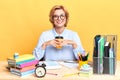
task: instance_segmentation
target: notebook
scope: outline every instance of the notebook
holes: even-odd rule
[[[43,63],[47,66],[44,68],[49,69],[59,69],[63,67],[56,61],[40,61],[39,64],[40,65]]]

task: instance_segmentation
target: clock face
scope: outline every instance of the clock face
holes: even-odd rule
[[[46,69],[43,67],[39,66],[37,67],[36,67],[35,71],[35,75],[38,77],[44,77],[46,73]]]

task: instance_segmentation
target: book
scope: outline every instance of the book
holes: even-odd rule
[[[32,54],[25,54],[23,55],[22,55],[15,59],[11,57],[9,58],[7,58],[8,66],[11,67],[16,67],[16,64],[20,64],[26,62],[28,62],[36,59],[35,58]]]
[[[22,54],[24,55],[20,55],[18,58],[14,59],[13,57],[8,58],[9,62],[10,61],[16,60],[14,61],[19,62],[26,60],[28,60],[35,59],[34,55],[30,54]]]
[[[30,59],[29,59],[18,62],[15,63],[17,64],[21,64],[27,62],[29,62],[36,59],[34,58]]]
[[[106,42],[104,48],[104,57],[109,57],[109,52],[110,46],[110,42]]]
[[[104,45],[105,41],[104,37],[101,37],[99,41],[98,42],[98,73],[101,74],[103,73],[103,61],[104,49]]]
[[[27,67],[28,66],[35,65],[40,61],[38,60],[32,60],[32,61],[20,63],[16,63],[16,67],[21,68]]]
[[[103,65],[104,70],[103,68],[103,74],[109,74],[109,67],[110,69],[109,62],[109,55],[110,51],[109,53],[111,43],[107,41],[106,43],[105,41],[104,52],[103,62],[104,60]]]
[[[8,67],[16,67],[16,61],[14,60],[9,60],[8,58],[7,63],[8,61]]]
[[[89,77],[93,74],[92,70],[90,71],[80,71],[79,76],[88,77]]]
[[[45,68],[48,69],[59,69],[63,67],[56,61],[40,61],[39,64],[40,65],[44,63],[46,66]]]
[[[92,75],[93,71],[92,67],[90,65],[86,64],[85,64],[80,68],[79,75],[80,76],[88,77]]]
[[[24,72],[30,70],[35,69],[35,65],[31,65],[33,66],[30,66],[22,68],[14,68],[10,67],[10,71],[13,72],[18,72],[19,73]]]
[[[14,71],[10,71],[11,73],[22,77],[25,76],[32,74],[34,74],[34,70],[36,69],[31,69],[33,70],[29,70],[24,72],[19,72],[12,70]]]
[[[101,36],[102,35],[96,35],[94,38],[94,48],[93,57],[98,57],[98,41],[100,40]]]
[[[113,49],[111,47],[109,51],[109,57],[110,55],[109,60],[109,74],[114,74],[114,56]]]

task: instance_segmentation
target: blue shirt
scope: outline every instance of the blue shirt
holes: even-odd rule
[[[39,60],[42,58],[44,58],[46,60],[60,60],[64,61],[68,60],[72,61],[70,60],[77,60],[78,58],[78,52],[83,53],[84,51],[84,50],[81,44],[80,39],[77,33],[73,31],[66,29],[61,33],[63,34],[57,34],[57,33],[54,28],[53,29],[43,32],[39,39],[38,44],[34,50],[33,53],[36,59]],[[55,39],[55,36],[59,36],[57,35],[62,36],[63,36],[64,39],[68,40],[72,40],[77,43],[77,48],[75,49],[73,49],[72,45],[66,45],[61,48],[63,49],[57,49],[54,47],[50,45],[51,46],[47,46],[45,50],[42,50],[42,47],[41,47],[44,42]]]

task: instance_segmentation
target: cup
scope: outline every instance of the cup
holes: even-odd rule
[[[63,36],[57,36],[54,38],[60,42],[63,40]],[[61,49],[62,47],[62,46],[58,44],[59,45],[56,45],[57,50],[58,49]]]
[[[19,53],[15,52],[17,53],[14,53],[14,57],[13,55],[14,59],[15,59],[19,57]]]

